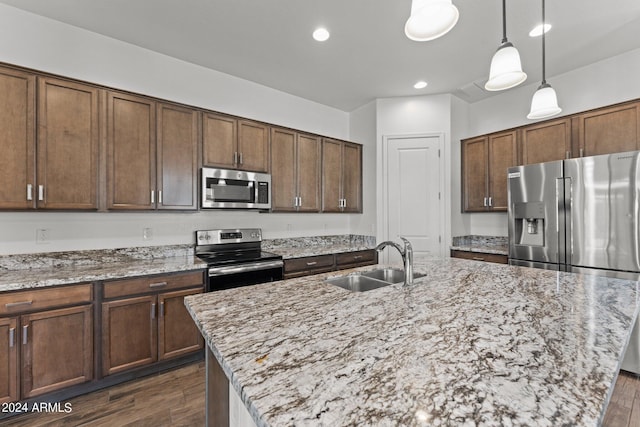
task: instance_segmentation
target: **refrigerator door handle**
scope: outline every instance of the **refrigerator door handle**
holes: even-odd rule
[[[569,176],[564,179],[564,208],[565,214],[564,218],[565,230],[565,242],[566,262],[567,266],[572,265],[573,248],[572,239],[572,180]]]
[[[568,264],[567,260],[566,241],[566,222],[565,187],[566,182],[564,178],[556,178],[556,198],[557,220],[558,227],[557,240],[558,256],[557,261],[562,272],[564,269],[564,265]]]

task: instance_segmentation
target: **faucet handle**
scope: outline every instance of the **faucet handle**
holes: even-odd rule
[[[412,248],[411,242],[407,239],[401,236],[398,237],[404,242],[405,249],[406,248]]]

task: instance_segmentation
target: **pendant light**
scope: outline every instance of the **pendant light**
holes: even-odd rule
[[[551,117],[560,113],[562,110],[558,105],[556,91],[546,82],[545,75],[546,62],[545,59],[545,31],[542,34],[542,81],[536,92],[534,94],[532,99],[530,112],[527,116],[528,119],[541,119]],[[542,0],[542,22],[544,27],[545,21],[545,0]]]
[[[508,89],[516,86],[525,81],[528,76],[522,70],[520,56],[516,48],[507,40],[506,31],[506,0],[502,0],[503,12],[503,37],[500,45],[493,57],[491,62],[489,79],[485,85],[485,89],[489,91],[496,91]]]
[[[427,41],[435,39],[442,36],[452,29],[458,21],[459,15],[458,9],[452,4],[452,0],[412,0],[411,13],[405,25],[405,33],[408,38],[415,41]]]

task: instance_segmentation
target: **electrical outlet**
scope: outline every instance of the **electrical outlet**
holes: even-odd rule
[[[36,232],[36,243],[39,244],[49,244],[50,242],[50,230],[48,229],[37,229]]]
[[[152,240],[153,238],[153,229],[151,228],[143,228],[143,239],[146,240]]]

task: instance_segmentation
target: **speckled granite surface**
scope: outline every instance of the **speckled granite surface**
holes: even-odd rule
[[[335,253],[350,252],[375,248],[376,244],[376,240],[375,236],[352,235],[336,235],[332,236],[304,237],[284,239],[276,239],[264,240],[262,243],[262,249],[282,256],[286,259],[329,254]]]
[[[465,236],[453,237],[450,249],[455,250],[497,254],[504,255],[508,255],[508,237],[504,236],[487,236],[471,235],[469,236]]]
[[[31,288],[52,286],[92,281],[201,269],[206,268],[206,264],[193,256],[193,246],[186,245],[84,251],[62,252],[39,254],[0,256],[0,292]]]
[[[548,426],[568,425],[597,426],[602,419],[639,306],[638,284],[634,282],[447,258],[442,260],[416,260],[415,270],[427,274],[410,287],[394,285],[363,293],[353,293],[321,281],[333,273],[187,297],[186,304],[217,359],[258,425],[336,426],[343,425],[497,425]]]

